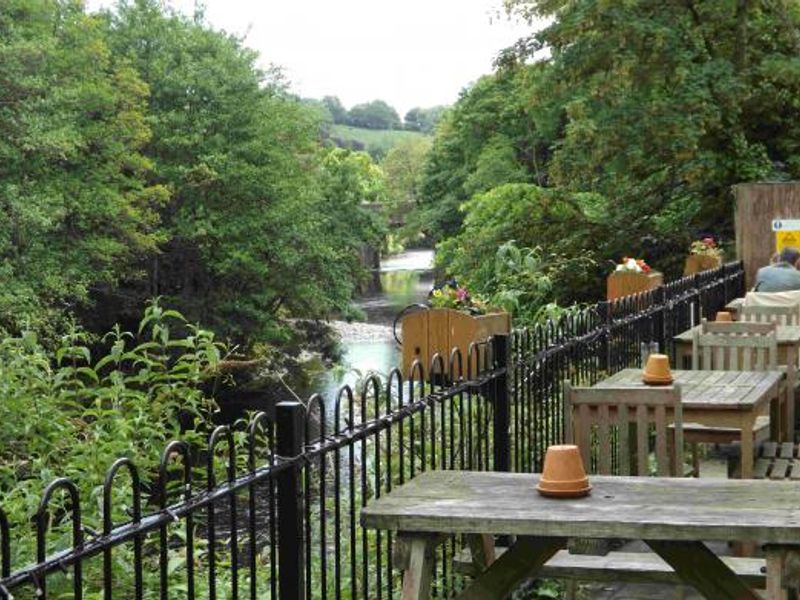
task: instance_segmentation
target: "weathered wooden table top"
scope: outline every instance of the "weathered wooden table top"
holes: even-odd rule
[[[751,410],[774,397],[781,381],[785,376],[784,371],[724,371],[702,370],[671,370],[676,383],[681,384],[682,405],[688,409]],[[592,387],[644,387],[641,369],[628,368],[620,371]]]
[[[800,344],[800,326],[796,325],[777,325],[776,330],[776,336],[778,345],[796,345]],[[692,344],[693,338],[693,331],[700,328],[700,324],[693,328],[689,329],[674,337],[674,341],[685,344]]]
[[[612,537],[659,540],[756,541],[783,544],[800,543],[800,483],[780,481],[679,478],[590,476],[591,495],[578,499],[550,499],[542,496],[535,490],[539,475],[461,471],[428,471],[373,502],[361,511],[361,523],[368,528],[409,532],[474,533],[564,537]]]

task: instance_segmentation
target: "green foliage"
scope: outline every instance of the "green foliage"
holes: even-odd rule
[[[351,250],[363,239],[357,223],[352,223],[347,236],[330,235],[329,219],[347,219],[325,195],[326,173],[317,139],[318,123],[314,112],[287,95],[279,78],[255,68],[256,56],[237,40],[211,30],[196,21],[163,12],[157,3],[146,0],[122,3],[109,28],[114,50],[131,61],[146,78],[152,92],[150,105],[153,140],[146,149],[157,165],[157,178],[172,190],[172,201],[162,217],[171,239],[151,266],[151,287],[171,300],[192,319],[200,319],[222,333],[244,340],[273,337],[275,320],[283,311],[304,316],[324,316],[347,305],[355,282],[352,271],[345,274],[331,258]]]
[[[98,340],[76,327],[63,336],[53,355],[47,352],[29,332],[18,338],[6,337],[0,341],[0,423],[0,503],[14,525],[27,522],[35,512],[44,487],[57,476],[69,477],[78,484],[83,500],[83,522],[97,531],[101,526],[98,502],[93,502],[109,466],[122,455],[139,464],[145,487],[153,484],[154,469],[164,445],[177,436],[197,444],[203,439],[216,405],[203,391],[203,384],[213,376],[224,349],[211,332],[192,326],[175,310],[165,310],[157,301],[148,306],[136,334],[116,328]],[[15,527],[14,564],[27,564],[33,557],[33,528]],[[104,348],[102,355],[93,357],[93,349]],[[68,527],[62,522],[63,535],[68,535]]]
[[[401,124],[401,120],[395,109],[384,101],[380,100],[375,100],[370,102],[356,105],[351,108],[348,113],[348,124],[356,127],[360,127],[370,129],[398,129]]]
[[[400,222],[408,217],[409,213],[414,210],[419,201],[419,191],[424,165],[431,147],[431,139],[426,137],[412,137],[398,142],[380,163],[385,175],[387,189],[386,212],[390,220]],[[401,245],[405,245],[415,242],[419,237],[419,230],[413,225],[402,229],[396,241]]]
[[[512,70],[504,70],[493,76],[485,76],[463,93],[456,105],[447,111],[438,126],[421,185],[421,204],[416,219],[421,230],[432,240],[437,241],[456,234],[462,223],[461,205],[478,191],[486,191],[489,187],[506,183],[544,182],[545,178],[540,168],[548,151],[547,144],[536,131],[530,112],[529,89],[531,80],[535,80],[541,69],[538,65]]]
[[[339,146],[355,150],[362,150],[367,152],[376,160],[383,159],[391,149],[402,142],[413,140],[424,139],[428,137],[418,132],[399,130],[377,130],[354,127],[346,125],[334,125],[330,130],[330,139]]]
[[[553,252],[566,258],[594,257],[599,264],[623,255],[641,256],[668,275],[678,275],[689,242],[706,231],[728,240],[733,236],[732,184],[753,180],[798,178],[800,162],[797,158],[800,76],[797,61],[800,9],[786,3],[710,1],[614,2],[587,0],[505,0],[506,8],[528,19],[545,18],[551,24],[500,55],[496,72],[467,89],[438,127],[422,185],[420,223],[434,240],[443,240],[444,261],[455,260],[453,270],[486,282],[493,254],[504,243],[515,239],[521,248],[540,248],[546,258]],[[498,214],[485,199],[511,183],[535,183],[579,210],[574,215],[544,215],[535,208],[536,220],[519,214],[517,202],[528,205],[523,197],[507,202],[508,220],[521,219],[530,227],[498,226]],[[604,267],[584,276],[556,281],[552,297],[566,303],[600,297]],[[594,194],[579,201],[574,194]]]
[[[201,321],[220,334],[244,343],[282,339],[281,320],[286,317],[324,317],[346,310],[362,274],[355,266],[362,244],[375,242],[376,225],[353,209],[353,202],[331,202],[328,150],[320,139],[320,126],[335,119],[334,101],[310,104],[291,95],[279,70],[260,71],[256,55],[236,38],[210,28],[199,11],[192,19],[175,13],[156,0],[120,0],[115,9],[99,16],[87,16],[80,1],[34,2],[8,0],[0,13],[0,210],[0,328],[14,333],[33,326],[51,342],[67,327],[69,313],[76,314],[96,332],[117,322],[134,323],[143,300],[160,294],[194,321]],[[347,196],[362,194],[364,189],[341,190]],[[336,220],[347,223],[348,229],[330,226]]]
[[[446,106],[434,106],[436,107],[425,108],[415,107],[408,111],[404,118],[404,126],[407,130],[418,131],[426,133],[432,133],[446,110]]]
[[[461,233],[441,243],[438,248],[437,263],[471,289],[490,299],[492,303],[505,307],[522,320],[535,320],[538,309],[549,302],[569,302],[579,294],[584,295],[578,299],[592,299],[593,255],[589,252],[576,254],[570,246],[569,237],[574,230],[591,231],[594,226],[589,215],[597,198],[591,194],[571,194],[530,184],[506,184],[476,196],[464,205],[465,221]]]
[[[13,0],[5,2],[0,13],[0,221],[0,329],[18,331],[28,324],[48,331],[51,338],[66,325],[62,309],[87,300],[91,286],[113,284],[136,273],[138,259],[153,252],[160,237],[157,230],[158,210],[169,194],[159,183],[146,180],[153,164],[140,152],[151,136],[145,113],[148,89],[135,70],[110,51],[99,20],[83,13],[78,2],[32,2]]]
[[[348,118],[347,110],[341,102],[339,98],[334,96],[325,96],[322,100],[323,105],[328,109],[335,124],[347,124]]]
[[[385,200],[386,192],[383,172],[366,153],[336,148],[328,152],[322,162],[322,201],[318,208],[322,225],[320,232],[326,238],[338,240],[338,245],[328,245],[325,261],[320,267],[331,275],[324,291],[325,297],[320,299],[308,298],[311,302],[331,302],[330,311],[337,311],[346,316],[352,315],[347,305],[352,291],[352,281],[358,281],[365,275],[359,258],[362,244],[369,244],[373,247],[379,247],[385,234],[383,215],[367,205],[381,205]],[[333,304],[337,297],[346,300],[340,304]],[[351,235],[354,230],[360,232],[359,236]],[[314,293],[310,288],[307,293]]]

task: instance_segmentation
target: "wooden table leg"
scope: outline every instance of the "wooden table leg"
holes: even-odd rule
[[[514,545],[494,562],[490,567],[474,580],[467,589],[457,596],[457,600],[495,600],[507,597],[524,580],[530,577],[559,550],[565,547],[565,540],[561,538],[541,538],[519,537]],[[403,600],[407,600],[404,595]]]
[[[404,569],[402,589],[402,600],[427,600],[430,596],[431,581],[433,574],[434,551],[437,545],[445,538],[437,534],[405,532],[399,532],[395,540],[394,556],[393,560],[395,568]]]
[[[786,435],[784,441],[795,443],[795,388],[797,381],[798,355],[798,350],[796,346],[792,345],[787,348],[787,377],[786,381],[787,389],[786,400],[785,423],[784,427]]]
[[[785,557],[786,554],[783,548],[776,546],[768,546],[765,548],[766,560],[766,567],[767,571],[766,576],[766,596],[768,600],[787,600],[788,596],[786,589],[783,589]]]
[[[771,399],[769,408],[770,418],[770,441],[780,442],[784,440],[786,434],[785,429],[785,420],[784,410],[786,407],[785,399],[781,397],[780,391],[775,398]]]
[[[746,585],[733,571],[701,542],[650,540],[644,540],[648,545],[673,568],[682,581],[692,586],[706,598],[738,600],[757,600],[761,597]]]
[[[467,536],[467,541],[470,549],[472,564],[476,573],[480,573],[487,569],[495,560],[495,541],[493,536],[488,534],[472,534]]]
[[[744,420],[741,429],[741,443],[740,447],[741,453],[741,479],[749,479],[753,478],[754,466],[754,452],[753,439],[754,435],[753,430],[755,417],[749,417]]]

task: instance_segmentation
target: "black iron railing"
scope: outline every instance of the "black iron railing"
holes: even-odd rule
[[[204,449],[174,441],[166,447],[159,466],[146,472],[124,458],[112,465],[97,498],[80,498],[74,482],[62,478],[51,483],[30,523],[8,523],[0,508],[0,598],[97,597],[110,598],[270,598],[283,600],[399,598],[399,577],[391,564],[392,534],[364,530],[359,523],[360,508],[426,469],[538,471],[547,445],[562,442],[561,387],[565,379],[589,384],[614,371],[639,364],[641,344],[654,342],[671,353],[673,336],[714,313],[744,290],[742,265],[734,262],[719,269],[683,279],[638,296],[592,306],[540,326],[472,346],[468,358],[455,351],[448,357],[435,356],[428,370],[416,363],[407,380],[395,369],[385,381],[371,376],[354,389],[345,386],[335,398],[312,397],[307,403],[280,403],[273,422],[259,412],[245,428],[217,427]],[[449,565],[461,542],[454,538],[439,548],[434,594],[446,597],[462,587],[461,577]],[[35,532],[35,562],[27,566],[14,564],[15,540],[31,526]],[[96,532],[85,526],[84,511],[90,511],[103,528]]]

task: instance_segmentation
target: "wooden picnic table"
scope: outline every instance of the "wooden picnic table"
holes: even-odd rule
[[[778,363],[786,367],[786,375],[787,401],[782,414],[783,427],[781,433],[784,441],[794,441],[795,429],[795,419],[794,394],[798,379],[797,367],[800,354],[800,325],[779,325],[775,326],[778,346]],[[691,361],[693,332],[702,326],[699,325],[674,337],[676,365],[689,367]]]
[[[435,547],[452,534],[466,534],[469,539],[486,539],[485,534],[517,536],[515,544],[476,578],[468,588],[456,597],[460,600],[486,600],[506,597],[524,580],[533,576],[571,537],[641,539],[673,568],[677,576],[710,599],[753,599],[760,598],[704,544],[710,541],[740,541],[766,544],[767,596],[770,600],[784,600],[787,564],[795,564],[800,532],[800,486],[794,483],[751,480],[591,476],[592,491],[588,497],[577,499],[547,499],[536,492],[538,475],[463,471],[429,471],[362,508],[361,521],[365,527],[398,532],[394,555],[395,566],[404,571],[402,600],[420,600],[429,598]]]
[[[779,386],[785,375],[783,371],[723,371],[701,370],[672,370],[675,382],[681,385],[684,423],[694,422],[709,427],[735,428],[741,430],[741,475],[744,479],[753,477],[754,460],[753,431],[757,417],[770,413],[772,436],[779,437],[780,417],[780,405]],[[641,369],[629,368],[619,372],[593,386],[601,388],[616,387],[644,387]]]

